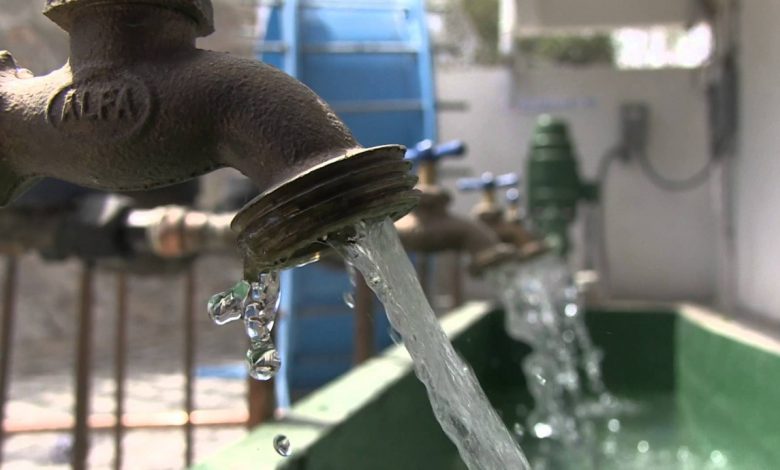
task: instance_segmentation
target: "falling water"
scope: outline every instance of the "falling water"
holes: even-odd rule
[[[488,274],[498,287],[506,310],[506,330],[510,336],[531,346],[534,351],[524,360],[523,369],[535,406],[529,415],[527,425],[537,438],[551,437],[566,443],[573,444],[590,438],[588,428],[593,425],[584,418],[597,416],[609,417],[618,412],[618,401],[606,390],[601,373],[602,352],[593,345],[583,319],[579,291],[566,264],[556,255],[548,255],[522,265],[516,264],[502,266]],[[580,369],[584,374],[586,389],[580,383]],[[585,394],[595,396],[595,400],[586,399]]]
[[[535,405],[533,410],[528,416],[526,424],[533,435],[541,439],[551,438],[570,443],[578,441],[580,437],[575,419],[575,406],[580,396],[580,385],[576,357],[566,338],[562,320],[555,310],[555,300],[543,279],[537,267],[546,268],[546,262],[537,261],[529,266],[521,266],[514,264],[504,265],[487,274],[498,287],[506,308],[506,328],[510,336],[531,346],[534,350],[523,361],[522,368]]]
[[[413,360],[417,376],[425,385],[436,417],[444,430],[457,447],[463,460],[471,470],[481,469],[494,470],[522,470],[530,468],[525,456],[488,402],[472,371],[457,354],[439,324],[416,278],[415,271],[400,243],[392,222],[387,220],[376,224],[359,224],[358,235],[353,243],[335,246],[364,276],[368,284],[384,304],[391,324],[404,340],[404,344]]]

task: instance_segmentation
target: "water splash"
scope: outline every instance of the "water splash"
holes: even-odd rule
[[[387,220],[376,224],[359,224],[357,228],[358,236],[353,244],[333,245],[363,274],[367,282],[385,306],[391,325],[404,339],[404,344],[414,362],[416,374],[426,387],[435,415],[445,432],[456,445],[463,460],[471,470],[484,469],[495,470],[504,469],[529,470],[529,464],[516,442],[490,405],[470,368],[460,359],[439,324],[416,278],[414,269],[401,245],[392,222]]]
[[[528,416],[527,427],[533,431],[537,424],[541,424],[546,436],[571,445],[592,439],[592,418],[612,418],[623,410],[624,405],[608,392],[602,378],[601,365],[603,354],[592,342],[583,319],[581,296],[569,268],[561,258],[551,254],[523,264],[503,265],[488,274],[499,290],[505,309],[505,327],[509,336],[532,346],[533,352],[524,360],[523,369],[536,407]]]

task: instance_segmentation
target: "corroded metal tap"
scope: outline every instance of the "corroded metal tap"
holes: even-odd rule
[[[452,196],[437,183],[437,162],[443,157],[462,154],[466,148],[459,142],[452,142],[435,146],[429,141],[424,141],[408,151],[406,158],[419,164],[418,172],[420,179],[417,187],[421,194],[420,203],[412,212],[397,221],[395,225],[402,242],[407,250],[422,253],[430,253],[446,251],[457,251],[466,252],[470,258],[470,270],[476,274],[491,266],[516,256],[514,248],[502,243],[493,231],[481,222],[459,217],[450,213],[448,207]]]
[[[458,180],[458,188],[463,191],[473,191],[477,190],[481,192],[481,199],[475,206],[472,211],[473,216],[494,231],[501,241],[513,245],[518,250],[521,260],[527,260],[547,252],[548,248],[542,240],[527,229],[519,213],[519,192],[514,188],[519,182],[518,176],[513,173],[495,176],[489,172],[485,172],[478,178],[470,178]],[[506,213],[497,200],[496,190],[500,188],[508,188],[508,209]]]
[[[0,203],[5,205],[42,177],[51,177],[94,188],[112,191],[141,190],[175,184],[225,166],[235,167],[265,191],[238,215],[233,223],[250,273],[274,267],[294,265],[316,256],[324,238],[349,237],[353,223],[367,218],[400,217],[412,208],[417,198],[402,146],[362,148],[326,104],[307,87],[282,72],[260,62],[195,48],[196,38],[213,32],[211,0],[47,0],[44,14],[70,34],[70,59],[63,68],[38,78],[16,64],[9,52],[0,52]]]

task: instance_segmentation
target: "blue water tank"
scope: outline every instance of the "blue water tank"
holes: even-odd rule
[[[366,147],[387,144],[400,144],[411,146],[424,139],[436,140],[436,114],[432,58],[423,1],[345,0],[287,0],[273,6],[260,7],[259,12],[265,30],[257,47],[257,57],[301,80],[325,100],[349,127],[359,142]],[[288,407],[292,399],[324,384],[351,368],[354,345],[354,312],[344,304],[343,294],[353,289],[344,270],[318,264],[286,271],[282,275],[282,296],[277,334],[277,343],[283,365],[276,382],[277,403],[280,408]],[[377,302],[373,318],[376,345],[381,349],[391,344],[387,319]]]

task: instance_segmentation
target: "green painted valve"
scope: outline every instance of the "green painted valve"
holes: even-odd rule
[[[584,182],[580,177],[576,158],[566,122],[547,115],[543,115],[538,118],[532,139],[526,174],[528,214],[538,232],[544,234],[546,240],[560,255],[565,256],[571,248],[568,233],[569,226],[576,218],[577,205],[580,200],[593,201],[598,199],[598,184]]]

